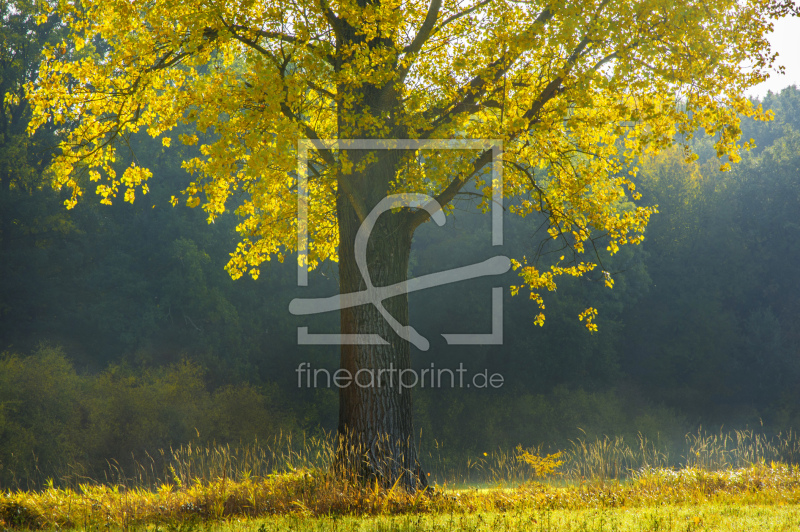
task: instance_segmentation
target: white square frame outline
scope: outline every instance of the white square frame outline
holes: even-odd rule
[[[308,152],[312,149],[414,150],[483,150],[492,149],[491,175],[492,191],[491,211],[492,227],[492,246],[501,246],[503,242],[503,166],[502,161],[503,139],[320,139],[300,138],[298,142],[297,164],[298,196],[298,213],[297,240],[298,260],[297,282],[299,287],[308,286]],[[501,345],[503,341],[503,308],[502,287],[492,287],[492,332],[488,334],[442,334],[449,345]],[[341,345],[345,344],[386,345],[387,341],[377,334],[308,334],[308,327],[298,327],[298,345]]]

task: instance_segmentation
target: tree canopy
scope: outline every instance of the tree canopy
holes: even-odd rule
[[[64,135],[52,169],[56,184],[71,189],[70,207],[89,185],[108,202],[118,195],[131,202],[151,176],[142,153],[123,173],[114,170],[116,141],[142,129],[170,144],[169,132],[183,121],[213,132],[213,139],[200,147],[201,154],[183,163],[195,179],[182,191],[189,206],[202,206],[211,222],[228,208],[240,215],[241,242],[227,267],[234,278],[246,272],[257,277],[261,262],[296,249],[296,185],[294,148],[298,138],[490,138],[504,141],[505,196],[519,198],[509,209],[523,216],[537,210],[548,216],[550,234],[578,255],[596,232],[607,235],[609,248],[640,240],[652,209],[625,203],[637,197],[628,170],[637,156],[661,149],[700,130],[716,136],[716,155],[738,160],[739,115],[764,117],[743,95],[746,88],[763,80],[772,59],[765,36],[773,18],[789,8],[773,2],[702,1],[676,5],[662,0],[569,2],[417,1],[186,2],[175,0],[61,1],[53,6],[70,26],[74,52],[64,45],[50,47],[33,92],[35,115],[31,130],[48,123],[80,125]],[[310,187],[309,264],[339,257],[335,198],[343,193],[362,220],[379,196],[394,191],[422,192],[447,205],[472,177],[490,200],[480,172],[490,160],[489,152],[474,154],[431,153],[422,161],[412,153],[380,179],[358,171],[377,164],[374,157],[354,158],[319,150]],[[531,288],[552,287],[554,273],[583,274],[595,264],[573,258],[566,268],[543,272],[528,264],[522,274]],[[179,140],[192,145],[198,136],[184,133]]]

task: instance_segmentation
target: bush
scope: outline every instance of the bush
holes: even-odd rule
[[[5,352],[0,359],[0,487],[11,485],[26,485],[43,481],[80,456],[81,449],[79,443],[82,418],[80,405],[81,393],[81,381],[61,349],[42,345],[31,356],[23,358]]]
[[[88,478],[99,479],[108,478],[109,469],[114,478],[139,475],[144,463],[157,477],[166,463],[160,450],[168,451],[190,442],[225,444],[268,440],[281,432],[295,428],[281,402],[279,390],[272,387],[257,388],[249,384],[225,386],[214,391],[208,389],[203,368],[187,361],[156,369],[135,370],[124,366],[112,366],[97,375],[78,375],[61,349],[43,346],[27,357],[6,353],[0,357],[0,488],[40,488],[50,477],[64,483]]]

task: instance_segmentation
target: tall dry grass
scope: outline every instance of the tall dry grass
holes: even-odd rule
[[[190,443],[136,459],[134,470],[125,470],[112,460],[102,475],[90,475],[76,466],[55,483],[61,486],[76,489],[82,484],[99,484],[132,488],[156,489],[162,485],[189,486],[222,478],[238,481],[300,471],[329,472],[336,459],[336,435],[325,433],[311,436],[280,433],[270,441],[238,445],[206,445]],[[665,442],[650,440],[641,434],[632,442],[622,437],[580,438],[571,441],[568,447],[561,450],[563,464],[551,479],[566,482],[623,480],[642,470],[669,468],[679,469],[690,468],[713,471],[743,468],[754,464],[775,462],[800,465],[800,439],[794,431],[768,436],[748,429],[714,433],[700,429],[686,435],[683,448],[673,452]],[[433,447],[422,454],[421,459],[429,475],[429,484],[450,487],[513,485],[542,480],[531,467],[519,459],[521,450],[544,456],[543,446],[524,449],[497,449],[456,461],[435,441]]]
[[[72,465],[57,479],[44,478],[35,486],[0,486],[0,491],[41,489],[47,485],[78,490],[83,485],[101,485],[128,489],[155,489],[168,484],[180,488],[222,479],[236,482],[298,472],[333,475],[332,467],[336,460],[337,439],[336,434],[300,435],[280,433],[270,440],[237,445],[226,445],[191,443],[132,458],[127,469],[111,459],[103,471],[88,471],[78,464]],[[640,434],[633,442],[622,437],[577,438],[560,450],[563,463],[549,480],[564,483],[587,481],[623,480],[642,470],[670,468],[677,469],[691,468],[712,471],[735,469],[773,462],[800,465],[800,437],[792,431],[769,436],[749,430],[711,432],[700,429],[686,435],[682,448],[659,441],[652,441]],[[498,449],[457,460],[437,442],[420,455],[428,476],[429,484],[454,488],[473,486],[506,486],[545,480],[537,476],[535,471],[519,458],[523,450],[543,457],[546,453],[542,446],[523,449]],[[349,473],[341,470],[334,473],[341,478]]]
[[[328,434],[297,438],[282,433],[269,442],[238,446],[189,444],[145,456],[131,472],[112,461],[102,477],[88,477],[78,468],[38,490],[0,490],[0,525],[34,528],[38,527],[127,526],[138,523],[168,523],[242,516],[296,513],[312,515],[354,515],[416,512],[467,511],[480,507],[501,508],[530,503],[545,507],[656,501],[679,502],[721,493],[748,494],[772,489],[771,500],[800,499],[800,440],[793,431],[769,437],[749,430],[714,433],[700,430],[686,435],[684,453],[672,454],[663,446],[640,435],[631,445],[622,438],[575,439],[557,458],[563,462],[548,479],[538,477],[530,456],[547,457],[541,448],[490,451],[456,465],[442,452],[431,451],[421,458],[431,472],[430,483],[438,488],[432,493],[408,493],[396,486],[384,486],[335,467],[337,454],[336,436]],[[482,486],[517,486],[507,491],[462,490]]]

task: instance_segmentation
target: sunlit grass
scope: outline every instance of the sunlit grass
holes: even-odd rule
[[[153,467],[142,466],[131,477],[113,466],[103,483],[73,476],[39,490],[8,490],[0,495],[0,528],[120,529],[232,528],[322,530],[516,530],[734,530],[758,522],[756,529],[781,530],[784,523],[794,520],[793,530],[800,529],[796,508],[800,501],[800,467],[772,459],[796,456],[796,438],[791,434],[775,440],[743,432],[730,436],[690,435],[681,467],[669,467],[668,455],[642,438],[631,448],[621,438],[574,442],[559,455],[548,456],[539,449],[488,452],[469,462],[463,470],[431,477],[437,488],[431,492],[411,494],[333,472],[335,447],[329,437],[294,440],[284,436],[265,446],[186,446],[162,454],[169,466],[159,476]],[[659,523],[655,529],[646,522],[652,517]]]
[[[299,531],[317,532],[340,531],[432,532],[447,531],[472,531],[476,532],[505,531],[554,532],[558,531],[591,532],[640,532],[644,531],[675,532],[723,531],[728,532],[762,532],[795,531],[800,523],[800,506],[767,507],[720,504],[703,504],[689,507],[674,506],[643,508],[600,508],[569,510],[526,510],[499,512],[479,512],[464,514],[445,514],[362,517],[326,517],[310,519],[300,516],[282,516],[263,520],[225,523],[211,529],[229,532],[256,530],[260,532]]]

